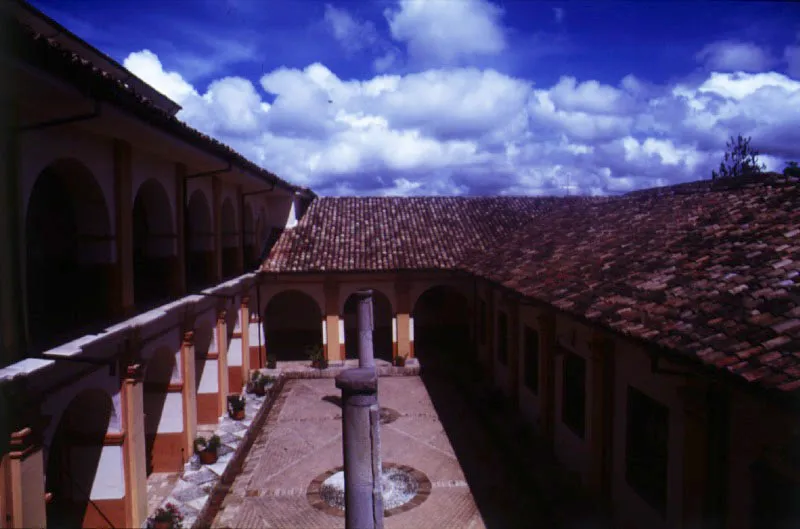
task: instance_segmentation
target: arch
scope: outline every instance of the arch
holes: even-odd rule
[[[208,201],[204,192],[198,189],[190,195],[187,208],[187,257],[186,261],[187,269],[187,285],[193,290],[204,288],[212,284],[214,280],[213,272],[214,262],[214,246],[211,211]]]
[[[244,254],[244,264],[245,270],[250,270],[258,267],[256,252],[256,225],[252,205],[247,203],[244,209],[243,216],[244,246],[243,250]]]
[[[113,402],[108,392],[98,389],[89,389],[81,392],[72,399],[62,415],[47,451],[47,458],[45,478],[45,490],[53,495],[52,500],[47,506],[47,527],[82,527],[88,516],[96,516],[89,502],[92,491],[98,472],[105,439],[114,410]]]
[[[376,359],[381,359],[392,362],[393,309],[389,298],[379,290],[373,289],[373,343],[374,355]],[[358,359],[358,341],[359,341],[357,312],[358,308],[358,299],[355,292],[346,298],[342,311],[342,317],[344,324],[345,354],[346,358]]]
[[[452,286],[438,285],[427,289],[418,297],[413,307],[413,316],[415,352],[423,361],[450,355],[461,354],[469,348],[470,325],[469,304],[467,297]]]
[[[25,222],[28,323],[33,349],[41,349],[55,345],[92,329],[92,324],[103,324],[110,312],[111,275],[113,271],[114,245],[109,212],[102,190],[94,176],[81,162],[73,159],[60,159],[49,165],[39,174],[31,192]]]
[[[160,470],[155,463],[156,440],[164,413],[169,388],[176,365],[175,353],[167,347],[160,347],[153,355],[147,363],[144,375],[144,386],[143,405],[145,417],[146,461],[146,469],[147,475]]]
[[[134,201],[132,218],[133,230],[134,298],[135,304],[139,310],[156,306],[169,297],[173,290],[172,286],[173,274],[177,265],[176,250],[176,242],[173,211],[168,194],[161,183],[155,179],[149,178],[139,188]]]
[[[322,323],[323,319],[321,307],[311,296],[298,290],[285,290],[273,296],[268,302],[265,308],[263,322],[266,346],[268,355],[275,355],[279,361],[292,360],[307,360],[307,355],[306,349],[311,346],[322,345]]]
[[[237,231],[235,210],[232,201],[227,197],[223,202],[221,208],[221,234],[222,256],[222,272],[223,278],[229,278],[238,274],[238,251],[239,243]]]

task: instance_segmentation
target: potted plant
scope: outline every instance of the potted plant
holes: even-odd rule
[[[216,434],[207,439],[201,436],[197,437],[194,442],[194,448],[200,459],[201,463],[206,464],[214,464],[218,459],[218,450],[222,440]]]
[[[163,507],[159,507],[153,515],[148,520],[147,525],[147,529],[182,529],[183,516],[177,506],[172,503],[168,503]]]
[[[247,385],[247,391],[255,394],[258,396],[264,396],[266,393],[266,388],[270,383],[274,382],[275,378],[269,375],[266,375],[259,371],[253,371],[250,380]]]
[[[406,356],[402,355],[397,355],[393,360],[393,364],[398,367],[404,367],[406,363]]]
[[[236,394],[237,395],[229,395],[227,405],[230,418],[234,420],[241,420],[245,418],[245,408],[246,400],[244,396]]]
[[[276,369],[277,365],[277,356],[273,354],[269,354],[268,356],[267,354],[267,368],[270,369]]]
[[[328,362],[324,355],[323,349],[321,345],[316,345],[308,348],[307,350],[309,359],[310,359],[312,368],[322,369],[326,369],[328,366]]]

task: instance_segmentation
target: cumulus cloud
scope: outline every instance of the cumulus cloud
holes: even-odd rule
[[[405,44],[412,60],[419,64],[452,64],[474,56],[496,55],[505,49],[506,41],[501,21],[503,11],[499,7],[487,0],[434,1],[430,0],[400,0],[398,8],[385,10],[385,14],[393,38],[397,41]]]
[[[179,118],[239,150],[243,155],[295,183],[310,186],[321,194],[423,195],[440,194],[598,194],[623,192],[638,188],[707,178],[719,162],[729,135],[751,135],[769,169],[782,169],[783,160],[800,158],[800,82],[778,73],[710,73],[700,80],[659,87],[628,75],[615,86],[566,76],[551,86],[541,86],[488,69],[448,67],[401,75],[378,75],[366,80],[343,79],[318,62],[302,69],[280,68],[266,74],[256,83],[232,76],[212,82],[203,93],[176,72],[165,71],[157,56],[146,49],[126,58],[125,66],[183,106]],[[267,104],[266,93],[275,98]]]
[[[733,40],[724,40],[709,44],[696,54],[697,61],[703,63],[709,71],[733,72],[737,71],[750,72],[761,72],[772,66],[775,62],[768,51],[752,43]]]

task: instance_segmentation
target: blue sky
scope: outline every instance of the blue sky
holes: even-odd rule
[[[729,135],[751,135],[769,169],[782,170],[785,160],[800,159],[800,4],[789,2],[562,1],[436,0],[317,1],[313,0],[209,0],[149,2],[145,0],[33,0],[33,4],[184,106],[179,118],[226,143],[276,174],[323,194],[613,194],[639,188],[707,178],[719,162]]]

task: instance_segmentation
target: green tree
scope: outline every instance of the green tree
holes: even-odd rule
[[[800,166],[798,166],[798,162],[794,161],[788,161],[784,170],[783,171],[783,175],[787,177],[800,177]]]
[[[726,152],[723,160],[720,164],[719,171],[712,171],[712,179],[715,180],[719,178],[729,178],[751,174],[759,174],[766,168],[764,164],[759,164],[758,159],[759,152],[750,146],[751,137],[744,138],[740,134],[735,140],[732,136],[730,141],[726,143]]]

